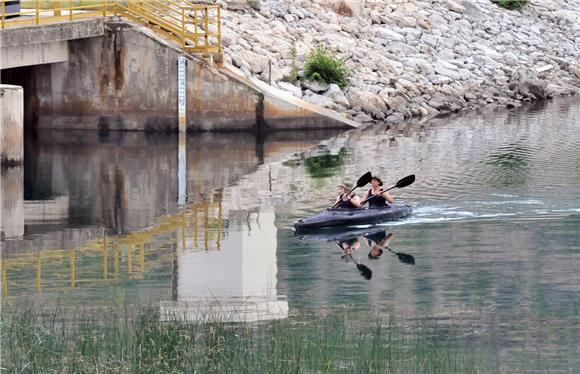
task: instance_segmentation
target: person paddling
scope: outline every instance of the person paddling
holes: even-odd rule
[[[344,184],[338,187],[341,188],[342,192],[337,198],[335,204],[337,208],[348,209],[353,209],[361,207],[361,201],[359,197],[353,193],[349,192],[352,190],[352,186],[348,183],[344,183]]]
[[[370,208],[377,207],[381,207],[385,206],[387,202],[390,204],[394,203],[394,199],[388,191],[384,191],[380,188],[384,185],[381,179],[375,176],[373,176],[371,180],[371,188],[367,192],[364,197],[363,201],[368,201]]]

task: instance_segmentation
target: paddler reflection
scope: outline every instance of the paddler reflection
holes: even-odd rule
[[[360,273],[365,279],[370,280],[372,277],[372,271],[368,267],[354,259],[353,255],[360,247],[360,242],[358,235],[353,238],[347,238],[335,241],[336,243],[342,251],[342,256],[340,257],[348,263],[353,261]]]

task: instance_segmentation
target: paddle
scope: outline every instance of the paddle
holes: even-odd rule
[[[381,190],[381,193],[391,190],[395,188],[403,188],[408,186],[414,183],[415,179],[415,175],[414,174],[405,177],[401,179],[393,186],[385,190]],[[375,197],[380,196],[378,195],[374,195],[366,199],[361,202],[361,206],[362,206],[368,201]]]
[[[353,258],[352,253],[347,253],[349,254],[345,254],[341,255],[342,259],[349,259],[353,261],[360,273],[365,279],[370,280],[372,277],[372,271],[366,266],[358,262]],[[342,250],[343,250],[342,244],[338,242],[336,242],[337,246]]]
[[[415,260],[414,256],[407,254],[393,251],[387,246],[378,246],[384,249],[386,249],[391,253],[396,255],[401,262],[410,265],[415,265]]]
[[[351,194],[356,188],[362,187],[371,182],[372,176],[371,172],[369,171],[359,178],[356,184],[356,186],[351,189],[347,194],[347,196]],[[340,202],[341,201],[337,201],[330,209],[334,209]]]

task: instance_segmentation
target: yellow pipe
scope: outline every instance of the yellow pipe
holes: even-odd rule
[[[61,2],[60,0],[56,0],[54,1],[53,10],[53,15],[56,17],[60,17],[61,15]]]
[[[35,0],[35,12],[36,18],[35,16],[36,24],[37,26],[39,23],[39,0]]]
[[[196,205],[194,209],[194,245],[197,249],[198,243],[198,206]]]

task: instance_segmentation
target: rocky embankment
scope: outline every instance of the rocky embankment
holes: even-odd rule
[[[360,122],[383,120],[399,121],[413,117],[428,117],[442,113],[481,108],[509,108],[518,106],[523,102],[580,92],[580,8],[577,1],[555,0],[534,0],[520,12],[502,9],[488,0],[255,0],[250,2],[257,10],[250,8],[245,1],[222,1],[223,39],[226,62],[230,62],[244,74],[257,77],[291,93],[312,103],[336,110]],[[347,57],[347,65],[351,72],[348,87],[341,90],[338,86],[306,81],[301,70],[307,54],[320,42],[337,55]],[[294,66],[298,71],[298,81],[288,82]]]

